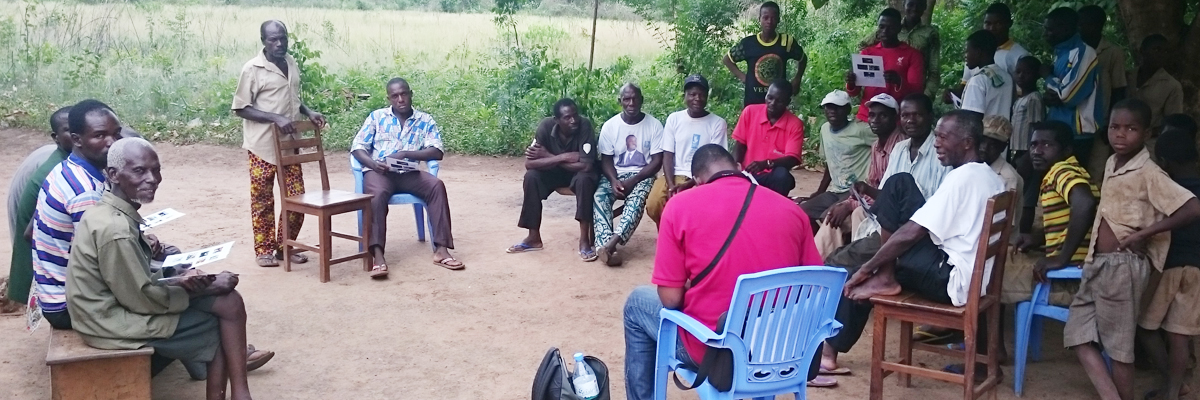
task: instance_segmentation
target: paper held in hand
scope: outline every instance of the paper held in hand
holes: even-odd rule
[[[143,223],[141,226],[142,230],[147,230],[180,217],[184,215],[184,214],[171,208],[168,208],[149,215],[143,216]]]
[[[388,167],[389,171],[396,173],[402,173],[415,171],[419,170],[419,166],[418,162],[406,159],[386,158],[385,161]]]
[[[233,245],[236,242],[231,241],[222,244],[190,252],[168,256],[163,262],[162,268],[171,267],[178,268],[182,265],[188,265],[192,268],[207,264],[226,258],[229,254]]]
[[[885,87],[886,83],[884,78],[883,61],[881,56],[876,56],[857,54],[852,54],[852,70],[856,77],[856,85],[862,87]]]

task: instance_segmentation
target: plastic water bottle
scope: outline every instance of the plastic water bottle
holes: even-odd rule
[[[586,400],[596,399],[599,394],[599,389],[596,375],[590,366],[585,362],[583,353],[574,353],[575,368],[572,374],[572,381],[575,393],[579,396]]]

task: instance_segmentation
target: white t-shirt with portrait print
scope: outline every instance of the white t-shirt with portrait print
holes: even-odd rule
[[[613,156],[617,174],[633,172],[638,172],[649,163],[651,156],[663,152],[662,139],[664,128],[661,122],[649,114],[644,114],[644,118],[637,124],[629,125],[621,118],[621,114],[617,114],[605,122],[601,129],[597,144],[600,154]]]
[[[676,176],[692,177],[691,168],[692,157],[699,147],[709,144],[718,144],[728,150],[728,129],[726,121],[722,118],[712,113],[700,118],[693,118],[688,115],[686,109],[672,113],[668,117],[664,129],[662,145],[662,151],[674,153],[674,167]]]

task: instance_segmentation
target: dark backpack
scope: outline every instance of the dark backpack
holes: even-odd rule
[[[532,388],[532,400],[584,400],[575,393],[571,379],[571,375],[561,356],[558,348],[552,346],[545,355],[536,373]],[[592,369],[596,376],[599,389],[599,394],[596,400],[610,400],[608,372],[607,366],[599,358],[585,355],[584,360]]]

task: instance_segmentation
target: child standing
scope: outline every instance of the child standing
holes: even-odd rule
[[[1171,241],[1162,273],[1154,275],[1148,288],[1154,294],[1139,319],[1139,338],[1162,375],[1162,385],[1157,393],[1162,399],[1175,400],[1179,398],[1190,352],[1188,346],[1192,336],[1200,335],[1200,223],[1193,223],[1171,231]],[[1167,127],[1159,137],[1155,153],[1159,164],[1175,182],[1195,194],[1200,195],[1200,165],[1196,148],[1193,144],[1194,130],[1190,132]]]
[[[1032,125],[1042,121],[1045,116],[1045,110],[1037,84],[1042,63],[1034,56],[1025,56],[1018,61],[1014,78],[1020,96],[1013,105],[1012,114],[1012,120],[1013,134],[1009,141],[1010,161],[1016,163],[1018,170],[1023,163],[1017,161],[1026,155],[1030,146],[1032,129]]]
[[[1101,398],[1129,400],[1134,399],[1134,347],[1140,300],[1151,267],[1163,270],[1170,240],[1168,231],[1188,225],[1200,216],[1200,203],[1192,193],[1172,181],[1162,169],[1152,162],[1144,144],[1149,135],[1151,111],[1145,103],[1130,98],[1115,105],[1109,120],[1108,137],[1115,154],[1106,161],[1099,205],[1080,287],[1073,300],[1064,332],[1064,345],[1074,350]],[[1104,350],[1112,360],[1111,376],[1100,353]]]

